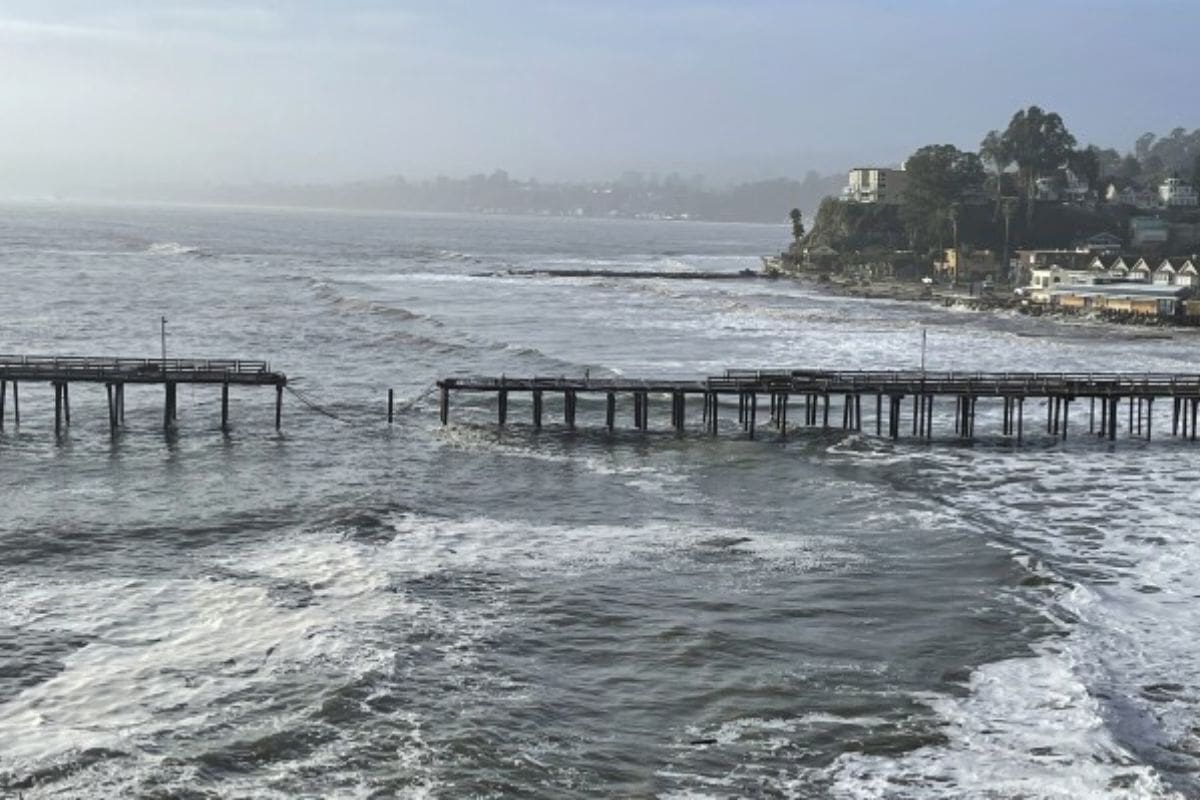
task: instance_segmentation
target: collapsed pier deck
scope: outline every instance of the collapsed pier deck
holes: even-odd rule
[[[102,383],[106,387],[110,428],[115,432],[124,422],[125,386],[129,384],[164,385],[164,428],[171,429],[177,420],[177,385],[182,384],[221,385],[221,428],[228,431],[229,386],[274,386],[276,390],[275,425],[277,430],[281,427],[282,393],[287,384],[287,375],[272,370],[267,362],[258,360],[226,359],[153,359],[83,356],[0,355],[0,431],[4,426],[6,401],[10,383],[12,391],[14,422],[20,424],[19,383],[50,383],[55,389],[55,432],[70,424],[69,386],[73,383]]]
[[[563,421],[570,430],[576,427],[578,398],[581,394],[605,397],[605,426],[611,431],[615,428],[617,397],[631,398],[634,428],[647,431],[651,396],[669,397],[671,427],[682,433],[688,425],[687,400],[699,396],[703,409],[700,419],[704,431],[716,436],[723,401],[737,400],[737,421],[751,439],[757,434],[760,398],[765,398],[768,423],[785,437],[789,429],[789,414],[799,411],[802,427],[830,428],[831,406],[839,411],[841,430],[863,431],[863,398],[876,435],[899,439],[903,430],[910,427],[913,438],[933,439],[936,407],[953,407],[953,435],[969,441],[976,437],[977,404],[982,400],[1000,403],[1002,436],[1021,441],[1026,432],[1025,401],[1046,401],[1046,433],[1067,439],[1072,404],[1087,401],[1088,432],[1115,440],[1122,410],[1129,416],[1125,427],[1131,436],[1151,438],[1155,399],[1171,400],[1170,433],[1195,439],[1200,408],[1200,374],[1023,372],[838,371],[798,369],[794,370],[728,370],[724,374],[696,380],[481,377],[441,379],[441,423],[449,422],[451,393],[495,394],[498,423],[507,423],[509,394],[529,394],[534,427],[543,426],[546,393],[562,396]]]

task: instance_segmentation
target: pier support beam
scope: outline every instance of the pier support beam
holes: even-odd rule
[[[228,433],[229,427],[229,386],[228,382],[223,382],[221,390],[221,429],[223,433]],[[389,388],[388,415],[389,424],[392,424],[393,409],[392,394],[392,390]]]
[[[1023,406],[1025,398],[1020,396],[1017,400],[1017,441],[1019,445],[1023,437]]]
[[[113,383],[105,383],[106,392],[108,419],[110,427],[110,433],[115,435],[117,428],[117,413],[115,404],[114,387]]]
[[[532,393],[532,406],[533,424],[536,430],[540,430],[542,426],[543,402],[543,390],[539,389],[535,389]]]
[[[7,380],[0,380],[0,431],[4,430],[5,420],[5,407],[7,396]]]
[[[62,426],[63,388],[61,383],[55,382],[53,385],[55,393],[55,431],[56,435],[60,435]]]
[[[501,390],[498,394],[498,424],[502,426],[507,424],[508,408],[508,390]]]
[[[616,397],[614,392],[610,391],[606,393],[606,427],[611,434],[615,426],[615,415]]]
[[[281,429],[282,413],[282,404],[284,387],[283,384],[276,384],[275,411],[275,429],[278,433]],[[448,420],[449,410],[449,394],[448,389],[443,390],[442,407],[443,425]]]
[[[749,396],[749,438],[754,439],[755,435],[757,408],[757,392],[751,392]]]

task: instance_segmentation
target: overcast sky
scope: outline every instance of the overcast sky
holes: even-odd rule
[[[780,0],[606,0],[400,1],[0,0],[0,194],[65,191],[117,182],[220,182],[342,180],[401,174],[416,177],[506,169],[516,177],[605,178],[626,170],[706,172],[719,179],[842,170],[853,163],[896,163],[922,143],[947,142],[973,148],[988,129],[1003,126],[1016,108],[1034,102],[1060,112],[1080,140],[1127,149],[1140,132],[1200,127],[1200,3],[1196,0]]]

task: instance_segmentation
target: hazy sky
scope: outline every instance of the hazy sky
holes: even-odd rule
[[[816,2],[639,0],[462,2],[147,0],[0,0],[0,194],[56,191],[136,181],[217,182],[354,179],[396,174],[420,177],[507,168],[513,175],[552,178],[609,177],[623,170],[702,172],[721,179],[835,170],[860,162],[897,162],[921,144],[946,141],[974,148],[986,129],[1003,126],[1016,108],[1033,101],[1060,112],[1080,140],[1127,148],[1141,131],[1200,127],[1200,0],[831,0]]]

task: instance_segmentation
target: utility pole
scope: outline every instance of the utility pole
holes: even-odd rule
[[[1004,197],[1002,200],[1002,209],[1005,222],[1004,245],[1002,256],[1001,269],[1004,277],[1011,280],[1015,277],[1011,273],[1010,261],[1008,256],[1010,243],[1010,226],[1012,217],[1015,211],[1017,199],[1013,197]]]

